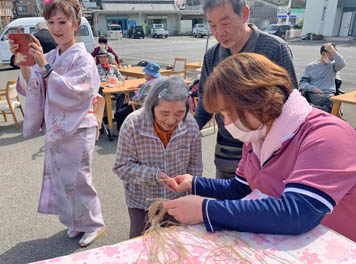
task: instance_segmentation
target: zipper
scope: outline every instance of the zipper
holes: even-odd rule
[[[266,164],[270,161],[277,155],[278,151],[277,149],[269,158],[265,161],[260,169],[262,169],[262,168],[266,166],[264,165],[268,165]]]

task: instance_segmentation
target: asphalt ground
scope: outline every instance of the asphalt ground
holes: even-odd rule
[[[117,141],[110,142],[105,135],[101,135],[96,144],[93,162],[93,182],[100,199],[107,230],[102,237],[86,249],[78,247],[78,239],[71,240],[66,237],[66,228],[59,221],[57,216],[38,214],[37,209],[42,177],[42,172],[44,153],[44,135],[40,134],[34,138],[24,139],[21,133],[23,118],[17,109],[17,116],[20,120],[21,129],[17,130],[10,115],[6,124],[0,114],[0,223],[0,263],[27,263],[60,256],[115,243],[128,239],[129,227],[129,220],[124,198],[122,182],[111,170],[114,163]],[[190,62],[202,60],[206,44],[206,39],[197,39],[190,37],[170,37],[166,39],[152,39],[148,38],[137,40],[126,39],[110,42],[125,64],[135,65],[140,60],[156,61],[163,67],[172,65],[175,57],[185,57]],[[306,64],[318,58],[321,42],[289,42],[294,55],[294,62],[298,78]],[[343,80],[342,88],[347,91],[356,90],[355,70],[356,66],[356,46],[354,42],[337,43],[339,51],[347,59],[348,66],[340,73]],[[215,173],[213,158],[216,134],[208,129],[202,138],[204,170],[203,176],[213,177]],[[0,69],[0,86],[4,87],[7,80],[16,79],[19,70],[6,70],[11,66],[3,65]],[[344,118],[356,128],[356,105],[344,105]],[[197,77],[198,72],[190,72],[188,78],[193,79]],[[213,45],[216,41],[210,38],[209,45]]]

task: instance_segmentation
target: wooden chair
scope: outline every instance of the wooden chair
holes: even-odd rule
[[[184,79],[186,79],[186,59],[184,58],[175,58],[173,68],[170,75],[178,75],[183,74],[184,76],[183,80]]]
[[[209,127],[213,126],[214,132],[215,134],[216,130],[216,125],[215,114],[213,114],[213,116],[211,120],[209,122]],[[195,109],[197,108],[199,99],[198,97],[194,97],[193,100],[194,98]],[[190,112],[193,116],[195,112],[191,110]]]
[[[19,125],[15,114],[15,110],[16,108],[20,108],[22,114],[24,117],[24,113],[19,99],[17,94],[16,87],[16,81],[8,81],[6,87],[6,89],[0,89],[0,112],[2,112],[5,122],[7,122],[7,116],[6,118],[7,113],[12,115],[17,129],[19,129]],[[6,100],[2,100],[2,96],[4,96]]]

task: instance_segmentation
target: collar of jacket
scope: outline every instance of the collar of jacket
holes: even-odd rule
[[[143,125],[143,127],[141,131],[140,130],[140,135],[150,137],[156,138],[160,140],[154,128],[154,124],[152,123],[155,121],[151,121],[148,117],[147,118],[143,110],[145,109],[142,109]],[[176,137],[180,136],[188,132],[188,128],[187,123],[185,118],[184,120],[179,123],[173,132],[171,136],[171,140]]]

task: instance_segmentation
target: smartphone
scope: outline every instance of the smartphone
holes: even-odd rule
[[[14,64],[18,66],[32,66],[34,65],[34,61],[33,57],[29,54],[29,43],[34,42],[34,41],[31,34],[27,33],[14,33],[8,35],[9,39],[14,40],[16,44],[19,44],[19,47],[15,54],[15,59]]]

